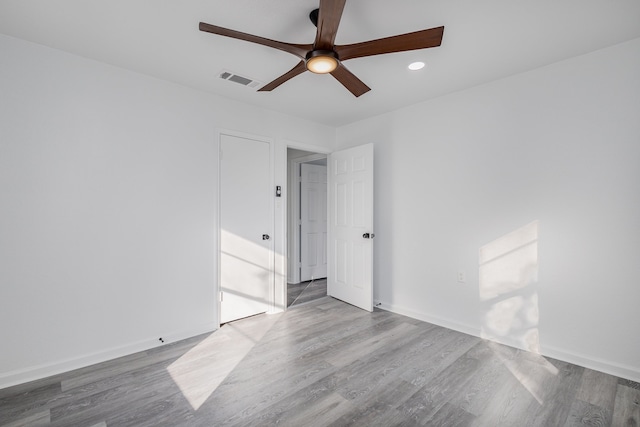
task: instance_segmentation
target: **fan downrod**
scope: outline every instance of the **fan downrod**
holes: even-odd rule
[[[319,9],[315,9],[311,11],[309,15],[309,18],[315,27],[317,27],[319,14]]]

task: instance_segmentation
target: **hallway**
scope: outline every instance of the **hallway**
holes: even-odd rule
[[[298,305],[323,297],[327,295],[327,281],[326,277],[321,279],[308,281],[297,284],[287,284],[287,307]]]

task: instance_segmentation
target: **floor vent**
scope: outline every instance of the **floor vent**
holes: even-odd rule
[[[250,88],[256,88],[262,86],[262,83],[256,80],[227,71],[223,71],[219,73],[219,77],[222,79],[237,83]]]

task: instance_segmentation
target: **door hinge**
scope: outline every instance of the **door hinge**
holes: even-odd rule
[[[223,293],[221,290],[219,293],[219,301],[222,302],[223,302]]]

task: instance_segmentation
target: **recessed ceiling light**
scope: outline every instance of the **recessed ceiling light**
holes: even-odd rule
[[[413,71],[422,69],[425,65],[425,63],[423,62],[412,62],[408,67],[409,69]]]

